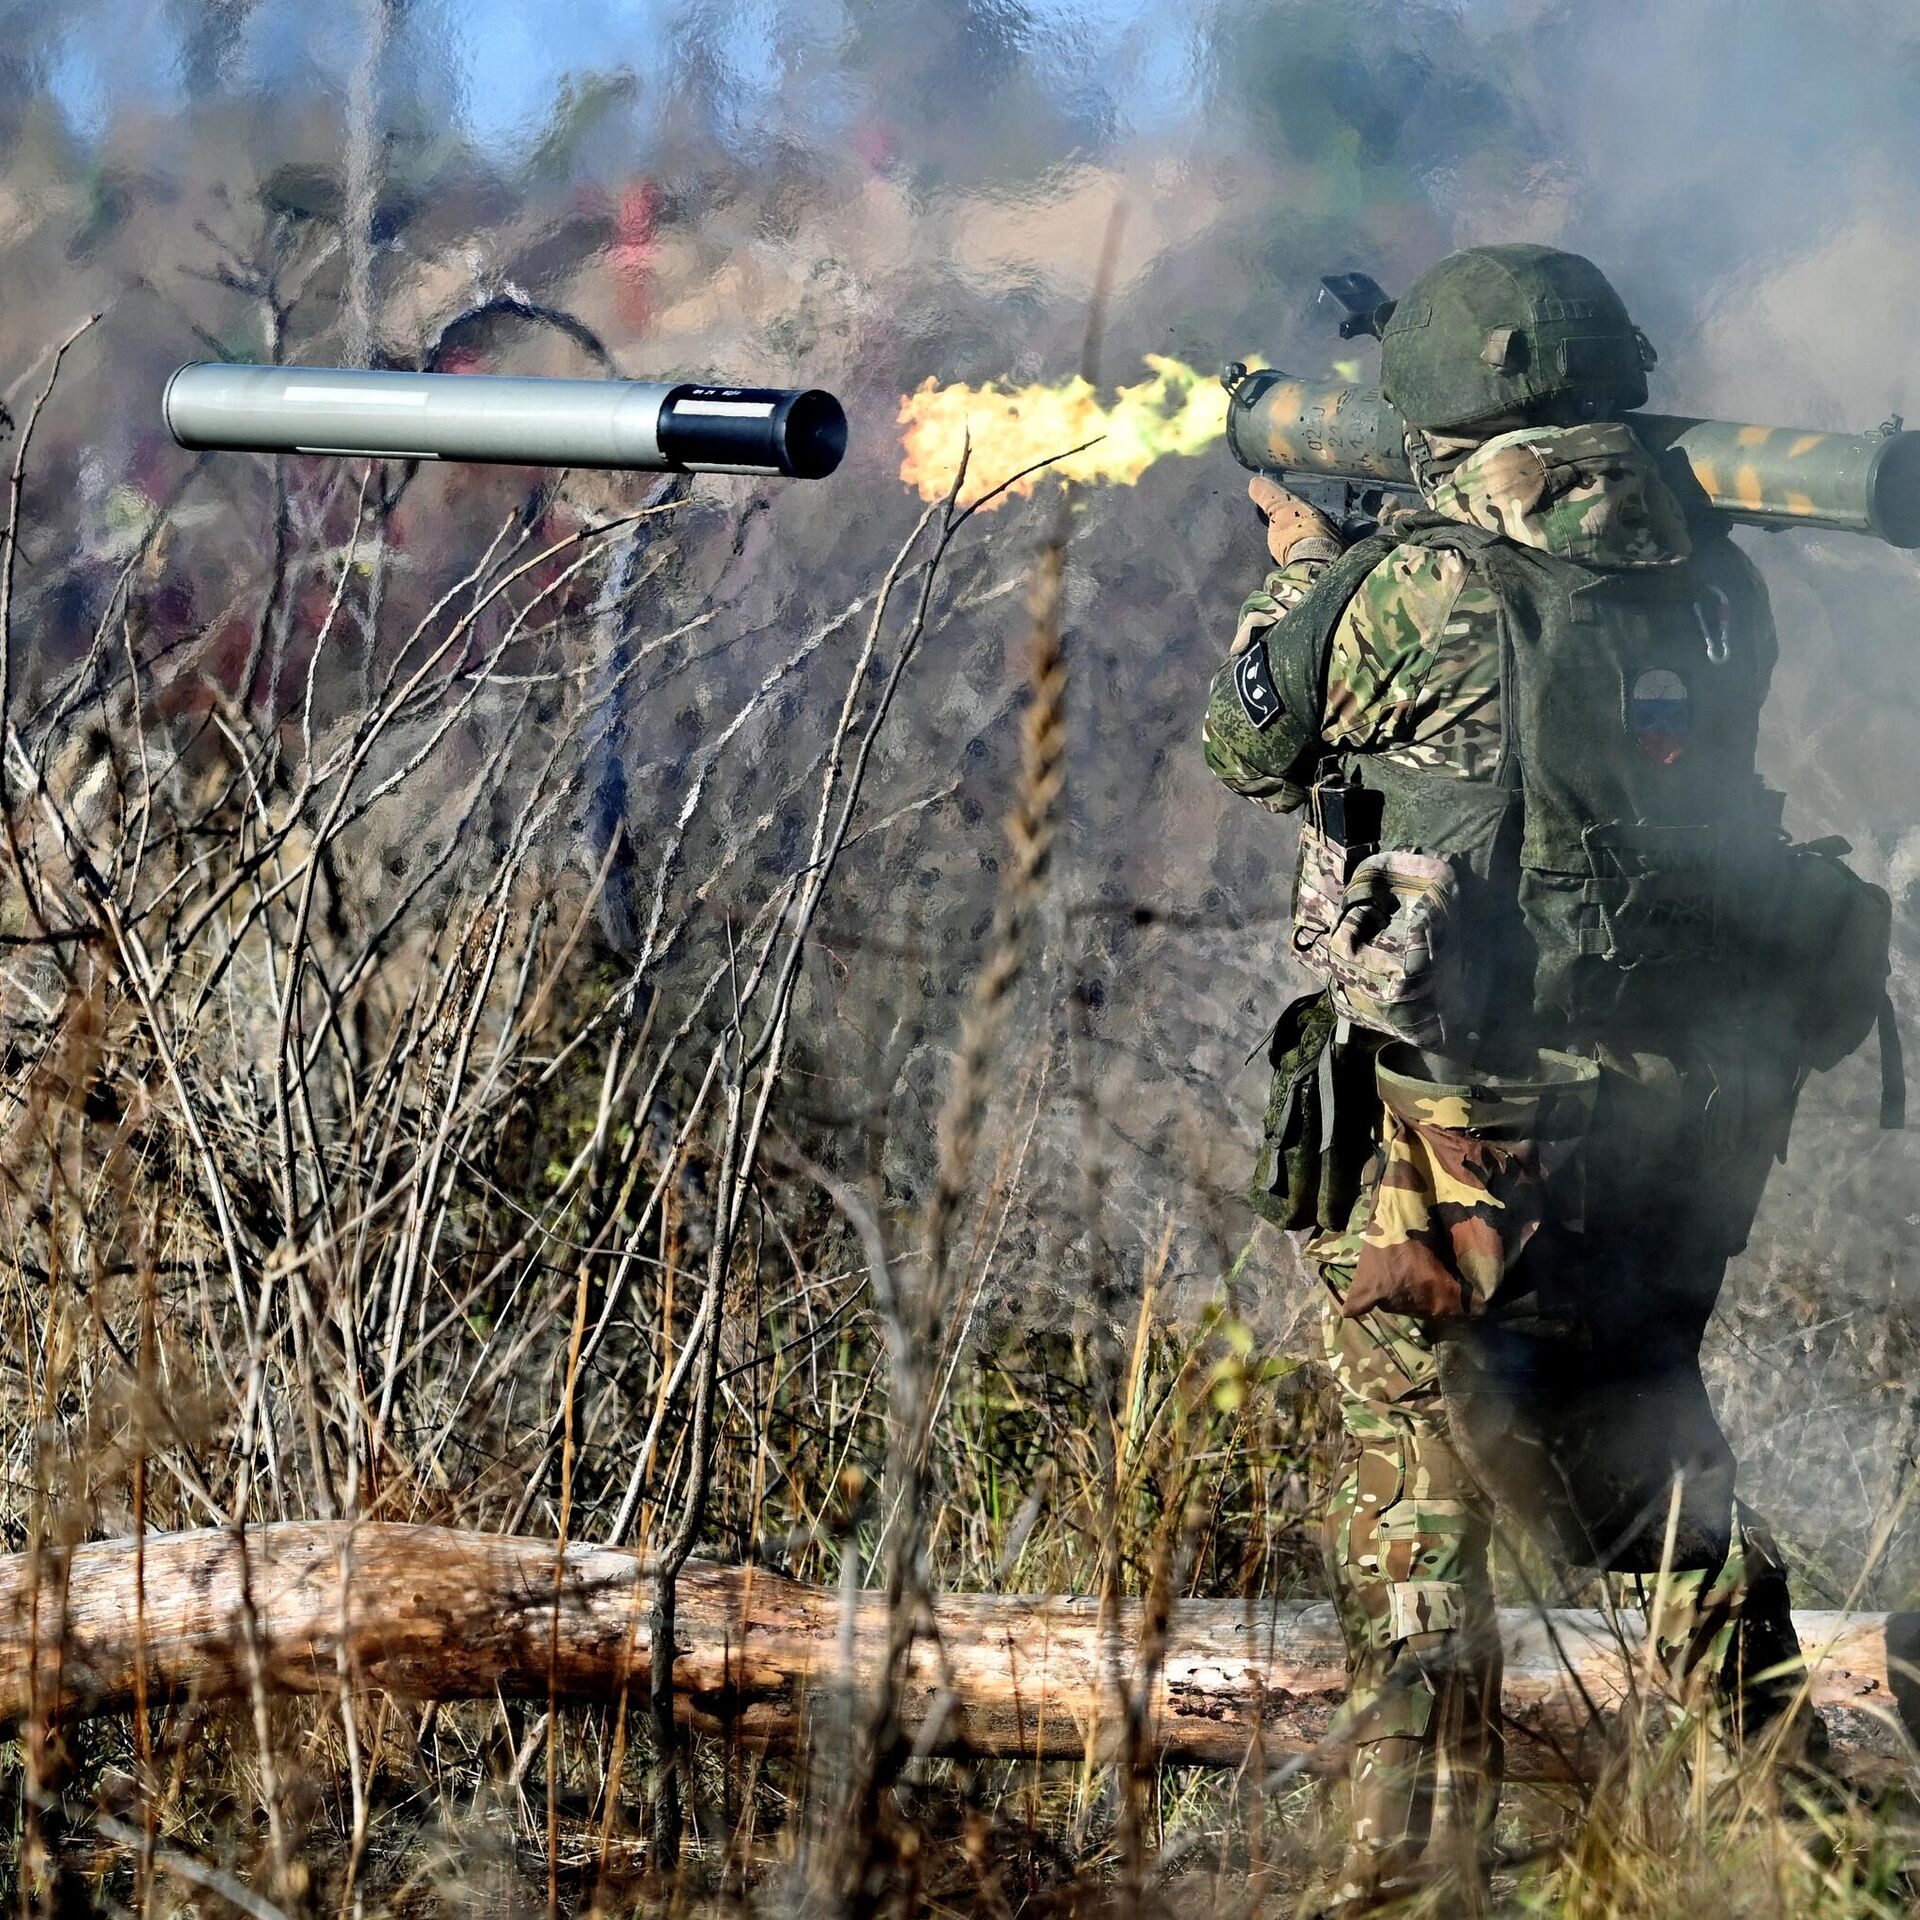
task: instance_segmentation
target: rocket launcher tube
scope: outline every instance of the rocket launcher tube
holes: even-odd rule
[[[1823,433],[1672,416],[1633,415],[1638,436],[1655,454],[1681,454],[1707,504],[1736,520],[1764,526],[1812,525],[1871,534],[1898,548],[1920,547],[1920,433],[1884,429],[1866,434]]]
[[[162,403],[166,423],[177,443],[190,449],[350,455],[640,471],[733,472],[820,479],[836,469],[846,449],[846,419],[838,401],[826,392],[693,384],[439,374],[201,363],[181,367],[169,380]]]
[[[1869,533],[1899,548],[1920,547],[1920,434],[1891,428],[1868,434],[1834,434],[1638,412],[1629,416],[1639,438],[1658,456],[1689,509],[1711,509],[1739,522],[1764,526],[1803,526]],[[1298,380],[1271,369],[1241,374],[1231,382],[1226,437],[1236,460],[1252,471],[1346,481],[1356,486],[1412,491],[1404,449],[1404,421],[1375,388]]]

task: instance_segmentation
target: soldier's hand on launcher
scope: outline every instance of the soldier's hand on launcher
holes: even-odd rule
[[[1337,530],[1325,515],[1266,474],[1255,473],[1248,482],[1248,495],[1266,529],[1268,550],[1275,564],[1285,566],[1299,542],[1311,538],[1338,544]]]

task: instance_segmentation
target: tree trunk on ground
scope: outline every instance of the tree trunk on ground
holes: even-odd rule
[[[554,1633],[554,1543],[398,1523],[279,1523],[248,1532],[245,1562],[233,1533],[210,1531],[147,1538],[143,1605],[131,1540],[0,1560],[0,1717],[12,1723],[57,1701],[64,1714],[125,1712],[142,1684],[150,1702],[234,1698],[249,1687],[248,1601],[265,1685],[273,1692],[332,1694],[340,1684],[341,1656],[356,1685],[425,1701],[515,1695],[645,1700],[651,1582],[633,1554],[584,1546],[567,1548]],[[1119,1726],[1115,1672],[1131,1677],[1139,1609],[1125,1609],[1110,1647],[1091,1599],[950,1593],[935,1603],[941,1645],[919,1644],[903,1706],[911,1730],[938,1716],[927,1751],[1072,1760],[1108,1747]],[[1153,1748],[1166,1763],[1240,1766],[1257,1737],[1269,1761],[1322,1743],[1345,1689],[1340,1637],[1328,1605],[1189,1599],[1175,1609],[1151,1714]],[[691,1563],[678,1582],[676,1696],[685,1724],[780,1747],[802,1738],[812,1702],[842,1682],[839,1594],[762,1571]],[[1647,1665],[1638,1621],[1588,1611],[1504,1612],[1510,1772],[1520,1778],[1565,1778],[1591,1768],[1610,1719],[1643,1681]],[[1880,1767],[1907,1755],[1895,1690],[1910,1700],[1915,1615],[1806,1613],[1796,1616],[1835,1753],[1853,1766]],[[855,1684],[869,1682],[887,1639],[880,1596],[863,1595],[853,1643]]]

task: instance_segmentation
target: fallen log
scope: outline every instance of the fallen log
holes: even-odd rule
[[[147,1538],[142,1582],[132,1540],[0,1559],[0,1719],[126,1712],[136,1702],[235,1699],[259,1681],[270,1693],[333,1694],[343,1681],[422,1701],[492,1696],[646,1699],[650,1585],[645,1565],[631,1553],[441,1528],[383,1523],[279,1523],[236,1535],[215,1530]],[[938,1715],[927,1749],[984,1756],[1073,1759],[1115,1747],[1119,1677],[1134,1674],[1142,1620],[1133,1602],[1106,1628],[1093,1599],[948,1593],[934,1603],[939,1646],[923,1637],[913,1656],[903,1702],[909,1730]],[[686,1723],[764,1747],[795,1744],[818,1703],[841,1686],[870,1687],[887,1640],[883,1597],[862,1593],[846,1633],[839,1594],[760,1570],[694,1563],[678,1583],[676,1680]],[[1345,1688],[1340,1636],[1327,1604],[1203,1599],[1176,1606],[1151,1694],[1150,1750],[1165,1763],[1239,1766],[1257,1742],[1267,1757],[1322,1748]],[[1567,1778],[1590,1768],[1608,1727],[1645,1676],[1638,1619],[1571,1610],[1503,1612],[1510,1767],[1516,1777]],[[1853,1764],[1904,1763],[1919,1615],[1803,1613],[1796,1617],[1836,1754]]]

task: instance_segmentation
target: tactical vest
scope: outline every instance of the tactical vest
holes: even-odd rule
[[[1308,621],[1308,656],[1324,663],[1338,618],[1365,577],[1395,545],[1458,551],[1501,602],[1501,756],[1487,779],[1410,768],[1383,754],[1331,755],[1323,771],[1379,795],[1378,845],[1448,858],[1461,883],[1459,927],[1479,1005],[1460,1018],[1489,1041],[1561,1046],[1603,1040],[1659,1049],[1698,1027],[1704,1009],[1774,960],[1763,953],[1754,926],[1782,848],[1779,797],[1764,789],[1755,766],[1760,711],[1771,669],[1771,630],[1748,567],[1725,539],[1704,533],[1691,560],[1670,568],[1600,569],[1520,546],[1477,527],[1427,514],[1359,544],[1326,572],[1292,617]]]
[[[1532,1070],[1542,1050],[1598,1055],[1609,1068],[1609,1111],[1639,1102],[1648,1110],[1626,1133],[1647,1148],[1604,1190],[1645,1196],[1651,1147],[1678,1115],[1707,1130],[1682,1154],[1690,1176],[1724,1188],[1724,1254],[1740,1244],[1769,1161],[1784,1151],[1801,1083],[1853,1052],[1879,1022],[1882,1126],[1904,1125],[1904,1070],[1888,997],[1891,902],[1843,863],[1844,843],[1789,844],[1754,764],[1773,634],[1757,579],[1723,535],[1702,529],[1689,562],[1672,568],[1604,570],[1520,547],[1476,527],[1427,514],[1350,548],[1290,613],[1282,695],[1290,712],[1322,712],[1332,635],[1354,592],[1397,544],[1459,551],[1500,603],[1500,755],[1484,779],[1409,767],[1384,754],[1324,753],[1309,800],[1295,900],[1295,953],[1326,986],[1284,1012],[1269,1041],[1274,1077],[1252,1204],[1281,1226],[1345,1233],[1380,1126],[1373,1060],[1382,1034],[1410,1040],[1476,1080]]]

